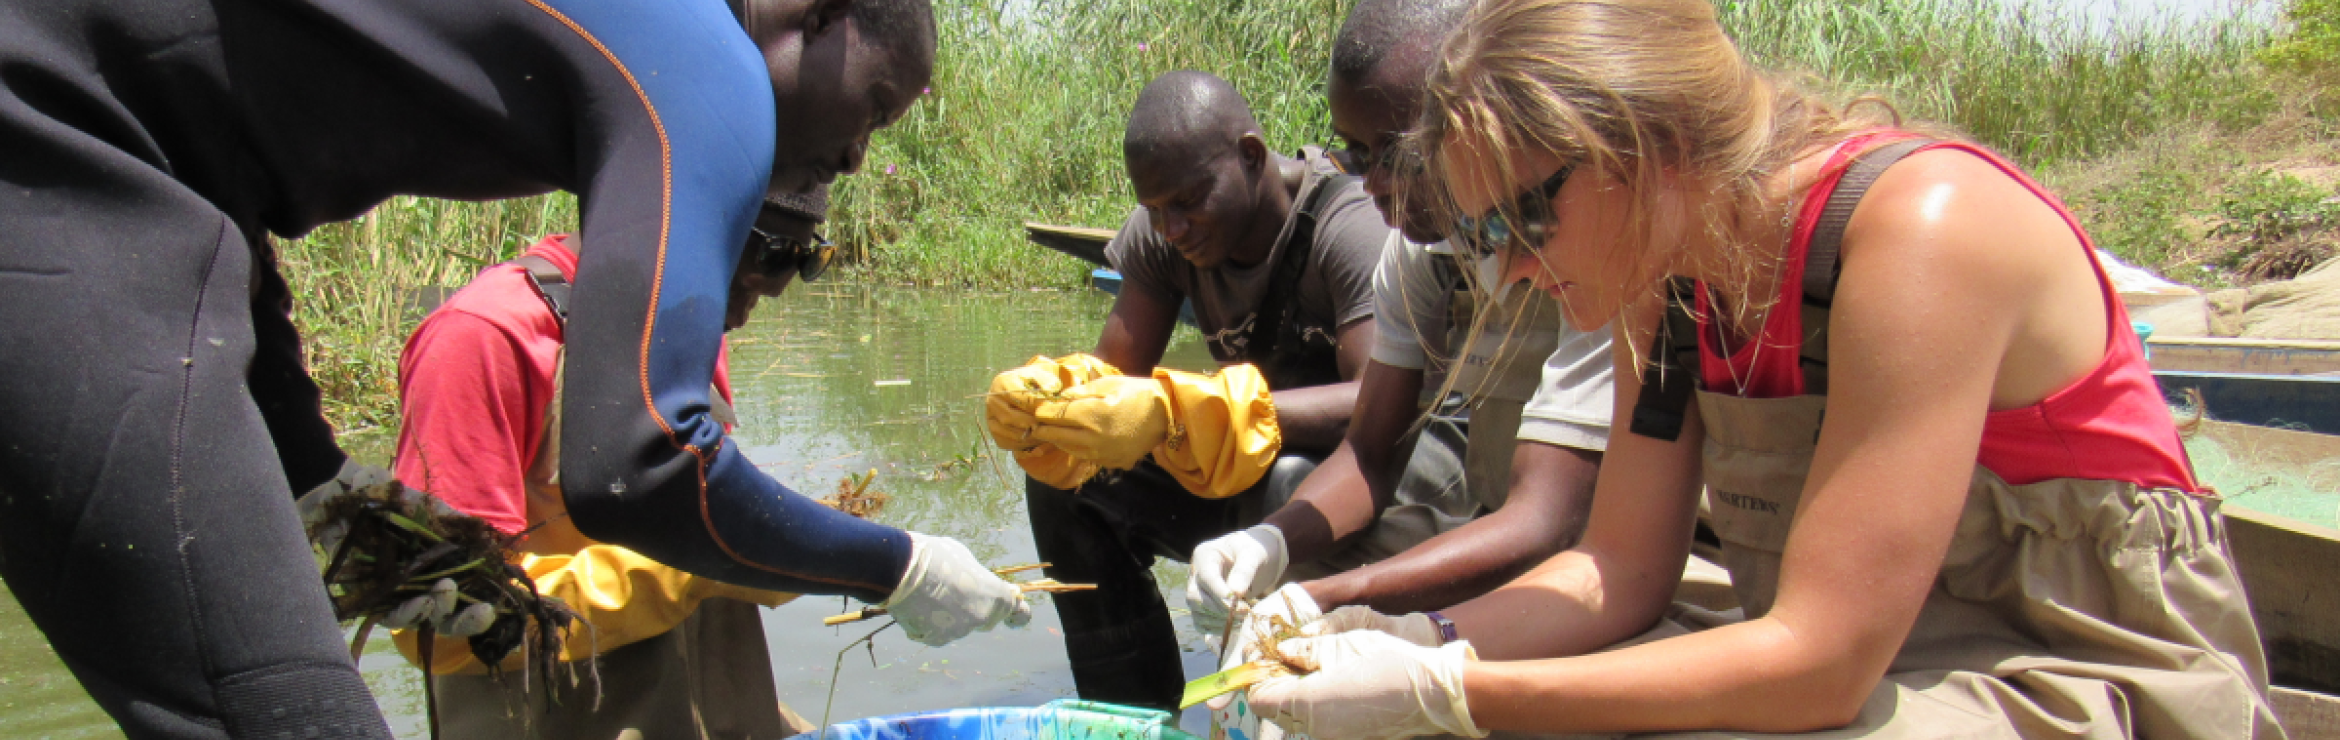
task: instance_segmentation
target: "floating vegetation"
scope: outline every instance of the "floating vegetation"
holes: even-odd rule
[[[873,468],[864,474],[850,474],[839,482],[835,493],[818,500],[822,503],[849,515],[866,520],[874,518],[893,499],[890,495],[873,489],[872,486],[877,476],[877,470]]]
[[[435,697],[430,675],[436,637],[466,638],[471,653],[494,675],[513,650],[523,651],[525,665],[548,676],[558,664],[563,630],[579,616],[556,598],[540,595],[533,580],[514,563],[516,535],[505,535],[481,519],[454,511],[421,493],[393,481],[348,491],[314,503],[308,535],[327,550],[322,576],[338,620],[360,622],[350,649],[354,661],[376,625],[417,631],[431,737],[439,736]]]
[[[987,451],[982,439],[978,438],[968,452],[954,454],[952,459],[945,460],[935,465],[931,473],[921,476],[925,480],[929,482],[939,481],[955,473],[974,469],[980,463],[993,459],[992,455]]]

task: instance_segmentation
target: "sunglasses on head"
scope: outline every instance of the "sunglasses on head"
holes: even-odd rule
[[[755,251],[758,268],[768,273],[793,270],[799,279],[808,282],[816,280],[823,275],[835,256],[836,246],[815,232],[809,240],[773,234],[757,228],[751,229],[748,248]]]
[[[1550,204],[1572,173],[1575,165],[1571,164],[1561,168],[1536,186],[1514,196],[1510,217],[1506,215],[1501,205],[1492,206],[1480,217],[1461,216],[1456,219],[1456,242],[1473,257],[1487,257],[1516,242],[1521,248],[1534,249],[1545,243],[1558,225],[1557,215]]]

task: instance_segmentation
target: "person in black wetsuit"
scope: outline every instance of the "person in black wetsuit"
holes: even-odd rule
[[[889,606],[914,638],[936,644],[1029,612],[958,543],[854,520],[796,494],[753,469],[709,415],[706,400],[731,277],[759,202],[770,191],[798,191],[858,168],[869,132],[903,114],[931,77],[935,34],[926,0],[681,0],[653,5],[618,0],[49,0],[0,4],[0,331],[0,575],[91,694],[134,737],[387,737],[387,730],[341,642],[291,499],[339,466],[298,355],[266,240],[360,214],[393,194],[486,200],[568,189],[581,197],[583,253],[566,340],[574,355],[610,359],[568,368],[562,493],[581,532],[698,574],[763,589],[848,595]]]

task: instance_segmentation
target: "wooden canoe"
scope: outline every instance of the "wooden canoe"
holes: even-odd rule
[[[2197,337],[2171,338],[2153,337],[2147,343],[2152,367],[2158,371],[2237,373],[2296,376],[2340,376],[2340,342],[2315,340],[2277,340]]]
[[[1117,232],[1103,229],[1024,222],[1028,240],[1040,246],[1081,259],[1101,268],[1111,268],[1103,250]]]
[[[2340,435],[2340,342],[2305,340],[2266,340],[2223,338],[2154,338],[2148,342],[2149,360],[2164,391],[2173,401],[2182,400],[2187,392],[2198,393],[2210,418],[2252,425],[2287,428]]]
[[[2229,548],[2244,585],[2268,661],[2276,708],[2292,738],[2340,736],[2340,669],[2340,587],[2340,529],[2254,509],[2245,501],[2230,501],[2222,510],[2226,522]],[[2198,433],[2263,465],[2304,467],[2340,461],[2340,436],[2213,421],[2204,423]]]

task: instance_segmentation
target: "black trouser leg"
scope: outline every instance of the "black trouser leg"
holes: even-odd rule
[[[217,210],[152,170],[101,156],[103,167],[43,149],[17,150],[47,171],[80,173],[72,186],[0,189],[0,286],[0,437],[0,575],[92,697],[134,738],[389,737],[386,725],[348,655],[305,542],[270,432],[247,385],[255,349],[250,252],[240,233]],[[25,173],[0,163],[2,183]]]
[[[1129,471],[1097,479],[1070,492],[1027,479],[1027,504],[1040,560],[1052,564],[1046,575],[1065,583],[1097,583],[1098,590],[1057,595],[1053,600],[1064,629],[1067,650],[1079,695],[1085,699],[1175,711],[1185,680],[1174,624],[1150,570],[1157,555],[1187,561],[1198,544],[1256,522],[1289,496],[1315,464],[1312,459],[1288,454],[1253,488],[1227,499],[1209,500],[1187,493],[1172,477],[1148,461]]]
[[[1159,552],[1146,541],[1124,539],[1130,528],[1120,517],[1120,507],[1098,505],[1100,498],[1186,497],[1171,480],[1169,491],[1136,483],[1146,470],[1167,478],[1148,464],[1110,483],[1084,485],[1078,492],[1057,489],[1027,477],[1027,500],[1038,556],[1050,565],[1046,575],[1061,582],[1098,584],[1096,591],[1059,594],[1052,599],[1064,629],[1066,646],[1078,693],[1083,699],[1165,709],[1174,708],[1184,679],[1172,622],[1149,569]],[[1216,522],[1222,518],[1198,505],[1195,513]]]

